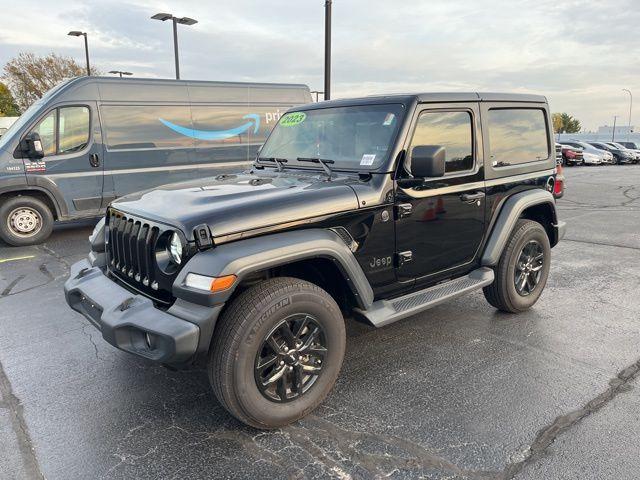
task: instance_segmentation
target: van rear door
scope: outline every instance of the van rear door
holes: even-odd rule
[[[42,140],[45,156],[40,160],[32,160],[25,158],[23,162],[28,184],[56,190],[65,201],[69,217],[90,216],[99,214],[102,202],[103,172],[101,130],[95,102],[79,102],[71,104],[60,104],[46,112],[30,131],[38,133]]]

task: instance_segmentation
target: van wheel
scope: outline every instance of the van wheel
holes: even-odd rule
[[[346,337],[344,321],[339,307],[328,293],[316,285],[301,279],[282,277],[267,280],[247,290],[237,297],[219,321],[216,329],[208,365],[209,378],[215,394],[222,405],[237,419],[256,428],[269,429],[283,426],[304,417],[321,403],[333,386],[340,370],[344,354]]]
[[[530,308],[539,298],[546,284],[550,267],[550,243],[545,229],[536,221],[521,219],[517,223],[494,271],[495,279],[493,283],[483,289],[485,297],[490,304],[500,310],[512,313],[522,312]]]
[[[52,231],[53,224],[54,220],[53,215],[48,206],[42,200],[29,196],[24,196],[20,195],[6,200],[0,207],[0,238],[10,245],[17,246],[22,246],[33,245],[41,243],[48,238]]]

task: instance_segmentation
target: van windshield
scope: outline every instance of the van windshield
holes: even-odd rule
[[[67,84],[69,80],[63,80],[46,92],[41,98],[37,100],[26,110],[22,114],[7,130],[0,139],[0,150],[4,149],[13,137],[15,132],[19,131],[25,124],[29,123],[49,98]]]
[[[324,108],[286,113],[280,120],[260,152],[258,162],[266,165],[269,160],[286,161],[289,167],[293,163],[308,166],[304,161],[310,159],[319,159],[329,161],[332,169],[345,169],[372,170],[384,163],[392,150],[404,112],[404,107],[399,104],[379,104]]]
[[[13,133],[19,130],[27,123],[32,119],[35,113],[42,105],[42,101],[37,101],[28,108],[7,130],[0,139],[0,150],[4,149],[5,145],[12,139]]]

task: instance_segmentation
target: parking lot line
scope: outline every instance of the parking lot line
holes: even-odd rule
[[[29,256],[24,256],[11,258],[5,259],[0,259],[0,264],[13,261],[23,260],[30,259],[35,257],[35,255],[27,255]]]

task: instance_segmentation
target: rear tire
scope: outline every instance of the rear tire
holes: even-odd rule
[[[10,245],[15,246],[24,246],[40,244],[46,240],[50,235],[52,231],[54,219],[53,214],[47,205],[41,200],[34,197],[24,195],[20,195],[7,199],[0,207],[0,238]]]
[[[256,428],[269,429],[280,427],[304,417],[321,403],[334,385],[343,361],[346,337],[344,321],[339,307],[328,293],[316,285],[300,279],[283,277],[267,280],[245,291],[236,298],[219,321],[215,331],[208,366],[209,379],[216,396],[225,409],[240,421]]]
[[[494,269],[495,279],[493,283],[483,289],[485,297],[490,304],[501,311],[512,313],[525,311],[535,304],[545,287],[550,267],[550,243],[545,229],[537,222],[531,220],[519,219],[503,251],[498,264]]]

